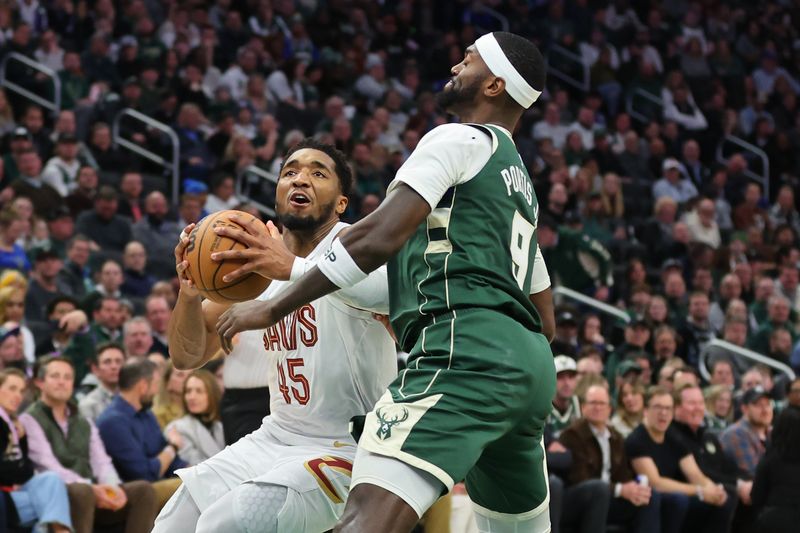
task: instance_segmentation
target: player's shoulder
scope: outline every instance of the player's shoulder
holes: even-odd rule
[[[420,145],[435,142],[443,141],[449,144],[473,144],[486,142],[491,133],[488,129],[483,126],[475,124],[448,123],[437,126],[424,135],[420,141]]]

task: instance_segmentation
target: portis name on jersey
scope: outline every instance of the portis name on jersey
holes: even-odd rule
[[[316,311],[312,305],[308,304],[291,313],[266,330],[263,336],[263,344],[267,351],[296,350],[298,345],[298,340],[306,347],[313,347],[317,342],[319,337],[316,322]]]
[[[532,205],[533,195],[533,189],[530,181],[522,169],[514,165],[502,170],[501,175],[506,185],[508,197],[512,195],[512,187],[514,192],[520,193],[525,199],[529,205]]]

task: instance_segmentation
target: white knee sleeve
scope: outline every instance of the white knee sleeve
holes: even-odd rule
[[[163,508],[156,519],[152,533],[171,533],[194,532],[200,515],[200,511],[185,486],[181,485],[168,501]]]
[[[269,484],[246,483],[234,489],[233,508],[237,529],[243,533],[278,533],[278,516],[286,504],[288,491],[287,487]]]
[[[491,511],[480,507],[473,504],[474,515],[478,530],[482,533],[549,533],[551,529],[549,513],[547,506],[542,509],[536,509],[532,511],[521,514],[508,514]]]

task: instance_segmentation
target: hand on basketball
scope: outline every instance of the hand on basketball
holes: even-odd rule
[[[186,226],[179,237],[179,241],[174,250],[176,265],[176,272],[181,284],[181,291],[188,296],[196,296],[200,294],[195,287],[193,282],[188,276],[189,263],[185,258],[185,252],[189,242],[189,235],[196,225],[193,223]]]
[[[268,279],[277,280],[289,280],[295,257],[287,248],[277,227],[271,222],[267,223],[267,235],[260,231],[256,220],[234,215],[229,220],[243,227],[245,231],[226,226],[218,227],[213,230],[219,235],[234,239],[248,246],[248,249],[232,250],[213,253],[210,258],[215,261],[222,261],[228,259],[246,260],[245,264],[223,277],[223,281],[227,283],[232,282],[252,272]]]
[[[275,324],[278,320],[274,315],[271,303],[267,301],[254,300],[234,304],[222,314],[217,322],[216,327],[220,340],[220,345],[225,353],[229,354],[233,348],[233,339],[236,334],[245,331],[267,328]]]

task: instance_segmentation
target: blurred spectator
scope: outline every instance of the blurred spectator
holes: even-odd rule
[[[101,186],[94,200],[94,210],[80,213],[76,222],[76,232],[87,236],[103,250],[122,252],[125,246],[132,238],[131,223],[117,213],[119,196],[115,189],[109,186]]]
[[[719,248],[722,241],[719,227],[716,221],[716,207],[712,200],[703,198],[699,201],[693,211],[686,214],[685,221],[689,229],[692,242],[706,244],[715,250]]]
[[[750,337],[749,347],[757,352],[765,354],[769,352],[769,338],[773,331],[777,329],[785,329],[789,331],[793,341],[797,341],[797,335],[793,325],[790,320],[790,313],[791,309],[788,299],[779,294],[775,294],[769,298],[767,306],[767,319],[755,334]]]
[[[732,391],[731,386],[721,384],[709,386],[704,395],[706,403],[706,417],[705,424],[708,429],[717,431],[722,430],[728,427],[732,421],[733,406]]]
[[[153,342],[150,325],[144,317],[138,316],[130,319],[123,324],[123,345],[125,349],[126,358],[139,357],[145,357],[150,353]]]
[[[22,339],[20,335],[20,329],[18,324],[13,322],[7,322],[0,326],[0,369],[16,368],[25,371],[27,367],[23,351]]]
[[[668,197],[680,204],[684,204],[698,195],[697,189],[692,182],[686,179],[682,175],[684,170],[681,164],[675,158],[668,158],[662,164],[663,177],[654,183],[653,190],[653,195],[656,201],[663,197]]]
[[[144,246],[139,241],[131,241],[126,245],[123,257],[124,276],[124,280],[120,288],[121,292],[124,296],[135,298],[144,298],[149,294],[156,279],[146,272],[147,260],[147,253]]]
[[[176,369],[169,361],[162,378],[159,389],[158,394],[155,399],[153,411],[161,427],[165,428],[168,424],[184,415],[182,395],[184,383],[190,372],[185,370]]]
[[[176,223],[167,219],[168,211],[168,205],[167,200],[163,193],[153,190],[145,199],[144,211],[146,215],[133,226],[132,234],[134,239],[142,244],[152,257],[171,257],[171,253],[183,227]]]
[[[781,225],[785,224],[790,226],[794,230],[796,234],[800,234],[800,214],[797,210],[795,204],[795,196],[793,188],[787,185],[783,185],[779,190],[775,202],[770,208],[768,212],[771,226],[776,228]]]
[[[548,428],[557,439],[561,431],[581,416],[580,411],[580,402],[575,393],[577,381],[577,367],[574,359],[566,355],[559,355],[555,357],[556,373],[556,393],[553,399],[553,406],[547,421]]]
[[[98,177],[97,172],[92,166],[82,166],[78,172],[76,189],[66,197],[65,203],[74,217],[77,217],[80,213],[93,209],[95,197],[98,191]]]
[[[165,357],[169,357],[168,342],[168,328],[172,312],[172,307],[164,296],[152,294],[145,299],[145,315],[148,322],[151,327],[153,342],[151,352],[155,352],[162,353]]]
[[[70,296],[63,295],[57,297],[50,301],[46,308],[47,324],[47,334],[40,332],[36,337],[35,357],[51,354],[60,354],[68,345],[74,334],[88,325],[88,318],[84,312],[78,309],[78,303],[76,299]]]
[[[58,278],[64,285],[67,289],[67,293],[79,299],[84,297],[93,287],[90,271],[88,266],[92,241],[84,235],[78,234],[68,241],[66,249],[66,259],[63,264],[63,268],[58,272]]]
[[[0,449],[4,450],[0,463],[0,484],[13,489],[7,492],[14,506],[14,511],[6,507],[6,522],[13,526],[20,526],[24,527],[34,525],[47,527],[54,532],[64,533],[72,531],[72,523],[69,513],[69,502],[64,482],[53,472],[34,473],[34,467],[28,453],[28,443],[25,429],[17,417],[26,387],[26,376],[20,369],[8,369],[0,372]]]
[[[126,172],[122,174],[119,188],[121,193],[118,203],[118,214],[129,218],[133,224],[137,222],[143,217],[143,202],[141,195],[143,190],[142,175],[137,172]]]
[[[175,431],[180,435],[183,446],[178,450],[180,457],[191,465],[195,465],[211,457],[223,449],[225,445],[222,424],[220,420],[219,409],[221,392],[213,374],[207,370],[199,369],[191,372],[184,383],[183,396],[184,416],[171,422],[164,430],[164,435],[168,438]]]
[[[35,339],[30,329],[23,324],[25,311],[25,301],[26,291],[18,287],[11,286],[0,288],[0,324],[4,324],[8,322],[12,322],[19,325],[19,333],[25,358],[31,365],[34,361],[35,345]]]
[[[69,294],[69,289],[57,278],[63,264],[58,255],[48,249],[42,249],[37,252],[34,258],[34,269],[31,275],[31,280],[25,297],[25,319],[30,322],[45,320],[45,308],[52,299],[61,294]]]
[[[17,163],[19,170],[19,177],[11,183],[11,188],[16,196],[23,196],[28,198],[32,201],[36,214],[41,217],[45,217],[48,213],[56,210],[62,201],[61,196],[57,190],[43,181],[41,174],[42,166],[40,156],[30,147],[18,153],[17,158]]]
[[[72,134],[60,134],[56,142],[54,157],[48,160],[42,172],[42,180],[53,187],[63,197],[65,197],[77,188],[77,177],[81,164],[77,157],[79,147],[77,139]]]
[[[724,431],[720,437],[722,447],[727,456],[737,464],[739,475],[752,479],[755,474],[757,464],[763,458],[766,448],[766,443],[771,429],[773,417],[773,409],[772,402],[766,390],[760,385],[746,391],[742,399],[742,418]]]
[[[111,403],[118,390],[119,371],[125,359],[125,354],[119,345],[112,343],[103,343],[98,345],[90,365],[91,372],[97,379],[98,385],[88,394],[82,398],[79,403],[80,414],[94,423],[100,415]]]
[[[688,304],[688,314],[678,330],[682,343],[681,352],[684,359],[691,365],[698,364],[700,354],[711,340],[717,337],[709,319],[710,304],[708,295],[702,292],[693,292],[689,295]]]
[[[17,242],[22,236],[25,226],[24,222],[13,208],[10,207],[0,212],[0,268],[4,269],[8,268],[15,269],[26,273],[31,270],[31,265],[24,249]]]
[[[200,126],[204,119],[202,112],[195,104],[187,103],[181,105],[178,116],[176,132],[179,138],[181,149],[181,175],[185,178],[190,178],[205,181],[210,177],[211,169],[215,161],[213,156],[206,142],[204,133],[200,130]]]
[[[609,423],[610,427],[614,428],[624,439],[641,423],[643,414],[645,388],[641,381],[635,379],[624,381],[618,390],[615,412]]]
[[[105,122],[98,122],[93,125],[91,129],[88,147],[93,159],[96,163],[99,171],[106,172],[118,172],[122,169],[136,168],[129,157],[117,148],[113,146],[110,127]]]
[[[240,202],[234,194],[234,178],[226,174],[219,174],[212,178],[211,187],[211,192],[206,201],[204,208],[206,212],[211,213],[228,209],[232,209]]]
[[[71,400],[74,376],[71,362],[62,358],[52,358],[41,361],[36,382],[42,396],[20,418],[28,439],[30,457],[37,469],[53,471],[67,484],[72,520],[76,533],[90,533],[96,525],[125,524],[126,533],[150,531],[157,511],[153,488],[146,482],[137,481],[122,483],[93,423],[80,415]]]

